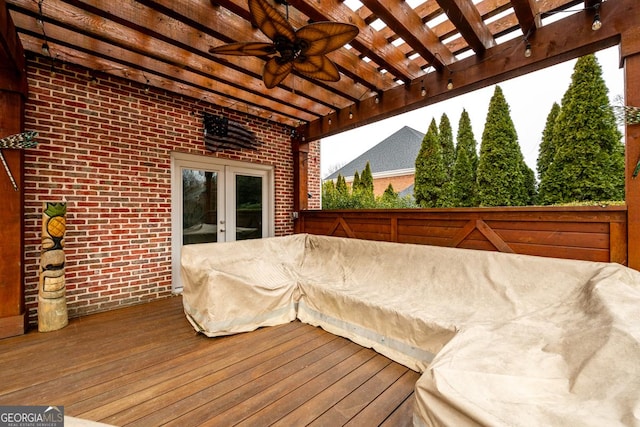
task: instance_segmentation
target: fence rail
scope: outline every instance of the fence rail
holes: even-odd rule
[[[439,209],[363,210],[310,210],[300,212],[296,227],[296,232],[375,240],[507,252],[541,256],[627,264],[627,211],[625,206],[582,207],[518,207]]]

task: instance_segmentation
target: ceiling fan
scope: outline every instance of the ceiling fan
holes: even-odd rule
[[[245,42],[233,43],[210,48],[209,53],[245,56],[269,57],[263,69],[263,80],[266,88],[272,88],[278,85],[292,70],[311,78],[327,81],[337,81],[341,78],[337,67],[325,54],[338,49],[356,37],[359,31],[357,26],[350,24],[334,22],[314,22],[295,30],[284,16],[265,0],[248,0],[249,11],[258,28],[273,41],[272,43],[256,42]]]

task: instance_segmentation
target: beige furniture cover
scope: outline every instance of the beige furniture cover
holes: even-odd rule
[[[640,273],[619,265],[437,247],[307,235],[295,235],[257,240],[184,246],[182,257],[185,314],[196,329],[209,336],[225,335],[290,321],[296,318],[371,348],[423,374],[416,386],[415,425],[502,425],[506,426],[561,425],[640,425]]]

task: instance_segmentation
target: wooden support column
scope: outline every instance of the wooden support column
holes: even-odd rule
[[[23,184],[24,150],[1,150],[18,188],[17,192],[4,167],[0,167],[0,200],[2,200],[2,223],[0,227],[0,338],[23,334],[26,329],[27,316],[25,311],[23,257],[23,217],[24,197]],[[4,0],[0,0],[0,138],[23,132],[24,128],[24,106],[27,94],[26,68],[23,49]]]
[[[293,193],[294,232],[299,232],[299,222],[298,215],[300,211],[308,208],[308,162],[309,144],[303,141],[301,132],[292,134],[293,162],[293,187],[294,195]]]
[[[628,266],[640,271],[640,175],[633,178],[633,172],[640,159],[640,124],[633,124],[627,123],[625,128],[626,148],[626,169],[625,174],[626,186],[625,195],[627,207]],[[624,67],[625,89],[625,105],[636,107],[640,107],[640,28],[636,27],[623,33],[620,46],[621,58]]]

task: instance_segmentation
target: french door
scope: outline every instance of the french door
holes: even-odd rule
[[[273,235],[274,224],[273,217],[273,171],[272,167],[173,152],[172,159],[172,274],[173,292],[180,292],[182,288],[180,273],[180,256],[182,246],[191,244],[242,240],[260,238]]]

